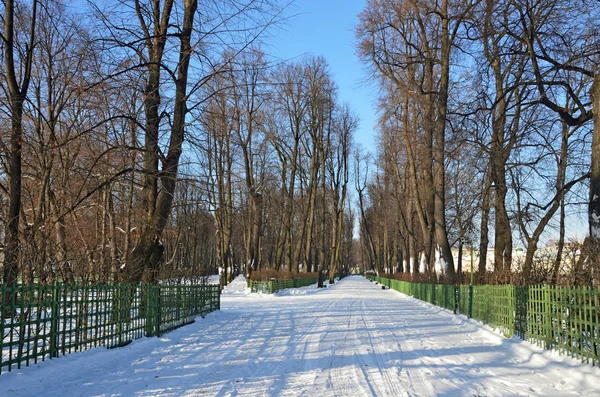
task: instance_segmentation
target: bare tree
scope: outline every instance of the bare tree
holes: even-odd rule
[[[600,108],[600,76],[597,57],[599,46],[597,35],[594,31],[599,9],[585,0],[573,2],[569,1],[552,2],[548,1],[535,2],[525,1],[515,3],[515,18],[518,22],[514,29],[516,35],[520,33],[525,52],[531,65],[532,83],[538,91],[539,102],[554,112],[570,127],[583,125],[593,120],[593,129],[591,147],[591,167],[588,212],[589,235],[587,251],[591,255],[590,260],[597,261],[598,243],[600,236],[600,121],[596,114],[596,109]],[[572,20],[587,28],[575,31],[572,28]]]
[[[3,75],[8,91],[9,110],[11,122],[9,147],[7,152],[8,162],[8,190],[8,220],[5,231],[3,277],[3,282],[9,285],[16,284],[19,265],[19,257],[20,237],[19,222],[21,214],[22,192],[22,164],[23,118],[24,104],[27,99],[31,79],[32,67],[35,51],[39,2],[34,0],[30,8],[24,3],[18,9],[14,0],[7,0],[4,4],[4,31],[1,35],[5,70]],[[28,26],[28,31],[16,35],[18,28]],[[8,293],[6,302],[9,306],[11,297]],[[15,27],[15,16],[18,20]]]
[[[422,189],[426,199],[423,203],[426,215],[421,213],[420,218],[424,231],[425,247],[423,254],[429,264],[430,274],[437,260],[443,264],[443,270],[452,278],[455,272],[447,234],[445,216],[445,144],[450,82],[450,62],[452,50],[464,20],[471,14],[474,2],[390,2],[382,0],[370,3],[360,17],[361,21],[357,32],[360,42],[360,51],[364,60],[372,64],[376,75],[381,78],[388,91],[394,93],[396,106],[408,115],[416,114],[400,107],[404,99],[420,104],[423,117],[421,123],[423,131],[424,161],[422,167],[426,183]],[[414,142],[407,141],[414,153],[415,146]],[[417,159],[412,152],[408,156]]]
[[[335,125],[334,129],[336,138],[335,147],[331,152],[328,168],[332,187],[332,200],[334,215],[332,218],[331,245],[331,254],[329,268],[329,283],[333,284],[336,273],[336,271],[342,267],[341,257],[342,239],[342,234],[344,227],[350,226],[344,224],[344,211],[346,206],[347,188],[349,177],[349,156],[351,148],[351,141],[352,133],[356,130],[358,123],[357,118],[351,114],[347,106],[340,110],[340,113],[335,121]]]

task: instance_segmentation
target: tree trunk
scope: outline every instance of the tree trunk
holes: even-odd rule
[[[489,237],[488,233],[489,225],[490,201],[490,187],[492,182],[491,169],[491,165],[488,165],[488,171],[487,171],[483,188],[482,193],[481,215],[480,230],[479,257],[478,269],[479,277],[484,277],[487,269],[487,253],[489,241]]]
[[[23,100],[19,98],[11,100],[11,116],[12,120],[11,124],[10,147],[9,170],[9,202],[8,221],[6,225],[4,250],[3,283],[7,285],[15,285],[18,277],[20,240],[19,225],[21,210],[22,170],[22,130]],[[11,303],[4,302],[8,305]]]
[[[589,235],[596,243],[600,242],[600,70],[596,70],[592,87],[590,93],[594,115],[591,152],[591,169],[590,184],[588,214]],[[597,257],[592,259],[599,259]]]
[[[258,269],[261,263],[260,252],[260,240],[262,232],[262,222],[263,200],[262,193],[255,191],[251,191],[250,196],[252,204],[252,211],[253,215],[252,220],[252,249],[250,253],[249,261],[253,264],[254,270]]]
[[[20,258],[20,243],[19,222],[21,214],[22,172],[22,147],[23,125],[22,125],[24,105],[26,99],[30,81],[32,67],[33,53],[36,41],[35,37],[38,1],[33,2],[30,23],[29,40],[26,46],[26,52],[20,62],[14,59],[15,41],[14,23],[15,7],[14,0],[6,0],[5,5],[3,48],[4,52],[5,69],[4,74],[8,88],[8,94],[10,105],[11,126],[8,159],[8,189],[9,201],[8,220],[5,227],[3,278],[3,283],[7,285],[13,285],[17,283]],[[4,304],[10,306],[13,294],[5,294]],[[9,316],[13,313],[7,309],[3,315]],[[21,75],[17,77],[16,67],[21,69]]]
[[[455,276],[455,270],[452,253],[448,239],[445,217],[445,137],[449,82],[451,45],[450,38],[450,33],[448,29],[449,18],[448,13],[448,4],[447,0],[443,0],[442,3],[441,58],[441,76],[439,86],[439,93],[434,138],[435,136],[435,142],[433,150],[434,162],[434,199],[435,239],[440,258],[443,266],[443,270],[452,281]]]
[[[304,264],[308,272],[312,265],[310,258],[312,247],[312,240],[314,225],[316,200],[317,192],[319,160],[317,153],[317,143],[314,141],[313,148],[313,157],[311,160],[310,178],[308,186],[309,202],[308,200],[307,209],[306,240],[304,250]]]
[[[560,204],[560,217],[559,234],[559,238],[557,246],[557,251],[553,266],[551,285],[557,285],[559,276],[560,268],[562,262],[562,258],[564,250],[565,236],[565,197],[562,197]]]
[[[156,199],[156,204],[153,208],[149,208],[147,223],[143,228],[140,239],[131,256],[127,268],[127,278],[129,282],[137,282],[141,280],[153,283],[157,281],[159,264],[163,255],[164,249],[160,239],[165,227],[171,211],[177,178],[179,161],[181,155],[184,138],[185,122],[185,116],[187,112],[187,89],[188,73],[191,51],[191,36],[194,18],[197,7],[197,0],[185,0],[184,7],[183,24],[179,35],[180,45],[177,72],[177,78],[175,82],[175,103],[168,151],[161,174],[161,181],[162,189]],[[163,18],[165,33],[167,28],[172,1],[166,0]],[[150,101],[146,106],[154,106],[154,102]],[[152,195],[151,187],[147,189],[147,193]],[[160,63],[162,53],[160,58],[152,58]],[[152,172],[154,168],[145,171]],[[160,36],[161,40],[167,38]]]

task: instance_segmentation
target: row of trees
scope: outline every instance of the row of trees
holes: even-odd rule
[[[236,264],[234,240],[243,236],[243,258],[249,272],[264,266],[289,272],[311,272],[328,269],[332,282],[335,273],[350,263],[353,223],[352,213],[348,208],[349,160],[352,144],[352,135],[359,122],[346,105],[340,105],[336,97],[336,89],[324,58],[312,57],[301,62],[287,63],[269,67],[261,51],[252,50],[245,53],[227,68],[228,72],[213,80],[203,120],[206,141],[199,144],[207,163],[209,195],[215,213],[217,260],[226,272]],[[235,232],[237,222],[241,231]]]
[[[361,231],[372,262],[379,270],[423,272],[432,277],[440,271],[453,280],[461,270],[463,248],[479,243],[477,269],[484,276],[488,260],[492,262],[495,275],[505,281],[517,271],[524,282],[567,280],[588,285],[599,279],[598,241],[600,237],[600,119],[594,114],[600,106],[599,81],[600,48],[597,4],[584,0],[547,1],[435,0],[371,0],[361,15],[357,32],[360,56],[370,66],[381,87],[379,128],[380,149],[375,160],[375,176],[360,185],[363,219]],[[572,249],[567,262],[566,228],[583,202],[588,204],[588,237],[583,245]],[[553,233],[558,243],[550,258],[540,259],[539,242]],[[521,241],[526,254],[517,261],[514,247]],[[493,258],[487,258],[488,245],[493,245]],[[454,259],[451,247],[458,249],[458,262]]]
[[[334,270],[347,262],[352,242],[352,212],[348,210],[349,155],[357,119],[346,106],[340,104],[326,61],[316,57],[293,63],[274,64],[259,50],[259,37],[282,17],[286,5],[269,0],[121,0],[70,8],[54,0],[6,1],[2,3],[0,103],[0,218],[2,222],[3,283],[63,280],[67,281],[148,282],[179,275],[203,275],[222,267],[229,279],[232,269],[270,267],[289,271]]]

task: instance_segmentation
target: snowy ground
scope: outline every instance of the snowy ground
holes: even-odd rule
[[[325,396],[557,396],[600,396],[600,370],[555,353],[544,351],[517,339],[506,339],[473,321],[390,290],[384,290],[359,276],[353,276],[322,290],[306,288],[293,292],[283,291],[275,296],[248,294],[244,279],[235,280],[222,297],[222,310],[159,338],[148,338],[136,341],[127,347],[111,350],[98,349],[61,358],[0,376],[0,395],[17,396]]]

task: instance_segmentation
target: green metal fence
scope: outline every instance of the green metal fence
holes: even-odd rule
[[[389,279],[367,274],[367,278],[398,291],[424,301],[461,313],[495,327],[507,337],[515,335],[547,349],[553,349],[580,359],[584,362],[594,365],[600,365],[600,291],[587,288],[568,288],[544,285],[537,286],[489,285],[463,286],[412,283]]]
[[[318,277],[311,277],[307,278],[302,278],[290,280],[280,280],[258,281],[249,280],[248,283],[252,293],[258,293],[256,292],[272,294],[284,289],[291,288],[297,288],[307,286],[314,284],[318,282]]]
[[[0,286],[0,352],[0,374],[4,371],[67,354],[100,346],[110,348],[122,346],[144,336],[157,336],[194,321],[195,316],[202,316],[220,308],[220,286],[205,285],[75,285],[55,284],[51,285],[30,285]]]
[[[457,308],[457,291],[455,285],[412,283],[398,280],[385,278],[373,275],[367,275],[367,278],[377,282],[387,287],[416,298],[456,312]]]

